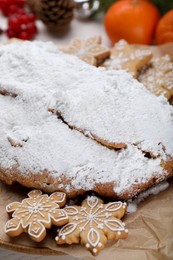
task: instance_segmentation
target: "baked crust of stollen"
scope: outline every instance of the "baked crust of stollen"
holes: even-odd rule
[[[64,191],[70,199],[87,192],[93,191],[104,197],[115,199],[129,199],[151,186],[173,176],[173,147],[171,143],[173,135],[172,130],[173,123],[172,108],[164,98],[157,98],[147,91],[144,87],[125,72],[108,72],[93,67],[70,56],[60,53],[50,44],[24,43],[16,43],[11,47],[0,47],[3,54],[0,60],[0,103],[2,107],[0,114],[0,132],[1,136],[0,143],[0,179],[10,185],[16,182],[28,188],[37,188],[49,193],[56,191]],[[69,74],[69,79],[62,75],[65,68]],[[88,99],[95,110],[90,108],[87,104]],[[87,85],[89,80],[97,85]],[[22,76],[19,69],[23,65]],[[83,107],[79,109],[81,103],[85,103]],[[150,122],[158,124],[153,127]],[[147,99],[152,107],[148,107]],[[128,97],[129,104],[125,104]],[[16,51],[19,55],[16,60]],[[18,61],[20,66],[15,66]],[[12,62],[9,64],[9,56]],[[123,102],[124,92],[126,96]],[[139,110],[135,109],[138,104]],[[39,52],[39,57],[35,56]],[[86,93],[89,88],[90,92]]]
[[[56,191],[60,191],[65,192],[68,198],[74,198],[79,195],[85,195],[89,190],[80,189],[78,190],[71,185],[71,180],[64,177],[60,179],[56,179],[51,176],[48,172],[44,172],[32,175],[32,172],[24,177],[21,173],[14,169],[8,170],[10,169],[0,169],[0,179],[7,184],[10,185],[17,182],[18,183],[25,187],[32,188],[40,189],[48,193],[51,193]],[[123,191],[119,194],[116,193],[114,189],[117,183],[110,182],[104,183],[96,183],[92,190],[92,191],[97,193],[101,196],[112,199],[117,199],[126,200],[132,198],[141,192],[145,190],[153,185],[165,180],[173,176],[173,159],[171,159],[166,162],[160,162],[163,168],[163,172],[166,171],[166,174],[162,174],[162,175],[155,173],[151,179],[144,183],[132,183],[128,189]],[[67,190],[58,186],[62,183],[69,185],[70,189]]]

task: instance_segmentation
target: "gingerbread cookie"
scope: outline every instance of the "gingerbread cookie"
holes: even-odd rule
[[[59,49],[66,53],[71,54],[72,54],[78,57],[82,60],[86,62],[91,65],[97,66],[104,60],[109,57],[110,53],[109,49],[106,47],[102,45],[100,36],[93,36],[95,37],[91,37],[86,40],[75,39],[71,41],[70,45],[68,46],[58,46],[58,50]]]
[[[46,234],[46,228],[50,228],[53,224],[57,226],[62,226],[68,222],[68,216],[66,212],[62,209],[59,208],[64,205],[66,201],[66,195],[60,192],[56,192],[49,196],[46,194],[42,195],[41,190],[34,190],[28,193],[28,198],[24,199],[21,203],[17,202],[13,202],[6,207],[6,211],[10,214],[12,213],[12,218],[6,223],[5,227],[5,231],[8,236],[14,237],[19,235],[24,232],[28,233],[31,239],[37,242],[41,241],[45,238]]]
[[[88,196],[86,200],[83,201],[81,206],[67,206],[65,209],[69,217],[69,223],[64,226],[58,230],[58,234],[55,240],[58,245],[65,244],[80,243],[86,247],[94,256],[97,256],[100,250],[104,248],[106,244],[108,239],[112,239],[116,240],[120,239],[124,239],[128,236],[128,231],[125,227],[125,224],[120,220],[124,215],[126,211],[126,203],[118,202],[114,202],[106,204],[103,204],[103,201],[99,199],[95,196]]]
[[[131,46],[124,40],[120,40],[119,42],[115,44],[113,48],[111,49],[111,53],[110,58],[103,63],[103,66],[107,68],[108,70],[113,69],[118,70],[116,69],[121,69],[125,70],[130,73],[136,78],[137,78],[138,72],[143,66],[148,64],[151,59],[152,55],[151,51],[146,49],[147,50],[140,50],[135,48]]]
[[[94,191],[102,196],[123,199],[131,198],[141,191],[146,189],[153,184],[169,177],[173,174],[172,168],[173,150],[172,144],[173,136],[173,118],[172,108],[163,97],[156,97],[146,90],[142,84],[133,79],[131,75],[123,71],[107,71],[102,68],[96,68],[85,63],[73,56],[59,52],[54,44],[37,42],[19,42],[0,47],[0,102],[1,106],[0,113],[0,179],[9,184],[17,182],[27,187],[41,189],[47,192],[64,191],[70,199],[89,191]],[[125,147],[118,150],[108,148],[110,144],[114,147],[124,142]]]
[[[146,88],[151,92],[157,96],[162,95],[164,95],[169,101],[173,95],[173,62],[170,56],[168,55],[161,56],[163,57],[153,59],[149,67],[141,71],[140,76],[139,74],[138,80],[143,83]]]

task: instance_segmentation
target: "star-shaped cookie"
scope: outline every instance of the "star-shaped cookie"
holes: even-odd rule
[[[110,50],[106,47],[102,45],[101,37],[99,36],[94,36],[84,40],[76,39],[72,40],[70,44],[66,46],[58,46],[58,49],[61,50],[66,53],[71,54],[72,54],[78,57],[82,60],[90,64],[91,65],[98,66],[104,59],[108,58],[110,54]]]

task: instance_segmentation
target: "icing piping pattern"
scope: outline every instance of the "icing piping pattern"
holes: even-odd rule
[[[120,220],[125,213],[126,209],[126,203],[118,202],[114,202],[106,204],[103,204],[103,201],[94,196],[88,196],[86,200],[83,201],[81,207],[77,206],[67,206],[65,209],[69,217],[69,223],[68,223],[60,229],[58,230],[58,234],[55,239],[58,244],[62,244],[66,243],[69,244],[81,242],[94,256],[98,254],[100,250],[104,248],[106,243],[107,239],[113,239],[126,238],[129,231],[125,228],[125,224]]]
[[[34,190],[28,193],[28,198],[24,199],[21,203],[17,202],[14,202],[6,206],[6,210],[8,213],[12,213],[12,218],[6,223],[5,228],[5,232],[10,236],[18,236],[23,232],[27,232],[32,239],[39,242],[46,236],[46,228],[50,228],[52,224],[59,226],[66,224],[68,221],[68,217],[67,212],[59,208],[64,205],[66,201],[66,197],[65,193],[60,192],[56,192],[49,196],[46,194],[42,194],[41,190]]]

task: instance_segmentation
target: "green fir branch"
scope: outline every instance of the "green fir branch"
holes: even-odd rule
[[[161,14],[163,14],[170,10],[171,9],[173,9],[173,0],[150,0],[151,2],[157,6]],[[97,13],[99,12],[100,13],[105,13],[111,5],[112,4],[117,1],[115,0],[100,0],[100,7]],[[124,0],[120,0],[122,1]]]
[[[173,0],[153,0],[150,2],[153,2],[159,9],[161,14],[163,14],[170,10],[171,9],[173,9]]]

